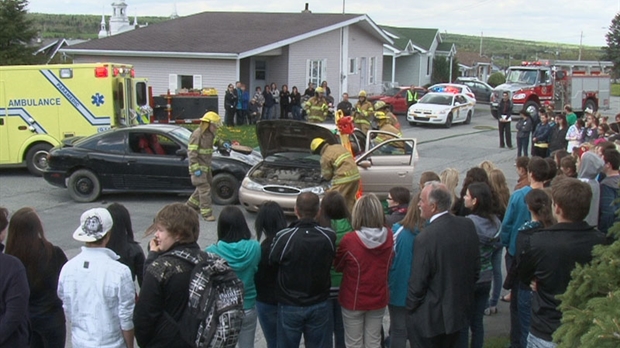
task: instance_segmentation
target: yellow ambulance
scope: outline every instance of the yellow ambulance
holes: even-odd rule
[[[149,122],[150,112],[147,83],[146,79],[135,78],[133,66],[127,64],[107,63],[94,63],[90,64],[74,64],[18,66],[0,66],[0,166],[26,166],[32,174],[40,176],[47,165],[47,153],[53,147],[59,145],[66,138],[76,136],[88,136],[115,127]]]

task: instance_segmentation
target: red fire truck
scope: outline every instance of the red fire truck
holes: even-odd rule
[[[561,112],[565,104],[570,104],[575,112],[581,112],[588,108],[593,110],[602,109],[608,109],[610,105],[610,77],[607,72],[613,66],[613,62],[599,61],[573,61],[561,60],[547,61],[523,62],[521,66],[514,66],[509,68],[506,73],[506,82],[496,87],[491,96],[491,114],[497,118],[497,109],[503,93],[507,92],[513,103],[513,115],[525,108],[530,114],[535,115],[541,106],[552,105],[556,112]]]

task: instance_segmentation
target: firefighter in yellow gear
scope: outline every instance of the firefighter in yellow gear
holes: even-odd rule
[[[315,96],[309,99],[304,105],[304,109],[306,110],[308,117],[308,121],[312,123],[320,123],[324,122],[328,113],[329,107],[327,101],[324,96],[324,89],[321,87],[317,87],[315,90]]]
[[[366,99],[367,93],[363,90],[358,93],[358,101],[354,107],[354,120],[355,126],[359,129],[365,134],[371,129],[371,123],[374,113],[374,111],[372,103]]]
[[[382,133],[378,133],[375,139],[375,143],[378,144],[391,139],[402,137],[400,130],[399,130],[389,123],[388,119],[389,117],[383,111],[375,112],[375,117],[380,131],[389,132],[395,135],[394,136],[387,134]],[[390,146],[398,150],[405,150],[405,143],[402,141],[390,143],[389,147]]]
[[[201,118],[199,127],[193,131],[189,139],[188,148],[189,171],[191,178],[192,185],[197,187],[186,204],[194,209],[199,211],[203,219],[207,221],[215,221],[216,219],[213,213],[211,203],[211,192],[212,174],[211,167],[214,143],[219,143],[216,138],[216,133],[222,122],[220,117],[216,112],[209,111]]]
[[[400,131],[401,130],[401,126],[396,116],[390,110],[390,106],[384,102],[382,101],[377,101],[374,105],[375,114],[380,111],[385,113],[387,116],[387,123],[393,126]]]
[[[311,143],[311,151],[315,154],[321,154],[320,162],[322,179],[331,180],[331,186],[330,191],[336,191],[342,193],[349,211],[352,211],[356,199],[356,195],[358,191],[361,177],[354,159],[350,151],[349,151],[339,144],[329,145],[323,138],[314,138]]]

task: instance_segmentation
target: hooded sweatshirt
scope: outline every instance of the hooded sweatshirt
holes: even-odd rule
[[[369,228],[363,227],[353,233],[347,233],[343,238],[337,250],[334,261],[335,269],[342,272],[343,276],[339,294],[339,301],[342,307],[351,310],[376,310],[387,306],[389,297],[388,282],[388,275],[393,256],[393,240],[392,231],[386,227],[380,228]]]
[[[481,265],[480,276],[477,283],[491,282],[492,278],[492,269],[491,258],[492,254],[495,249],[495,244],[499,237],[499,232],[501,225],[500,219],[493,215],[493,221],[481,216],[472,214],[465,216],[473,221],[479,238],[480,260]]]
[[[602,232],[607,234],[608,230],[616,221],[616,216],[615,212],[620,208],[620,203],[616,203],[616,199],[618,198],[618,192],[620,180],[620,175],[615,175],[611,176],[607,176],[600,182],[600,204],[599,208],[600,214],[598,224],[598,229]]]
[[[600,188],[599,184],[596,180],[604,165],[604,163],[602,159],[592,152],[585,152],[582,156],[578,171],[578,179],[589,184],[592,190],[592,196],[589,213],[584,220],[591,226],[597,226],[598,222],[599,212]]]
[[[255,240],[249,240],[245,239],[234,243],[228,243],[223,241],[219,241],[215,244],[211,245],[204,250],[218,255],[225,259],[243,283],[244,285],[244,310],[251,309],[255,306],[256,297],[257,293],[254,281],[254,276],[258,268],[261,256],[261,251],[260,244]]]

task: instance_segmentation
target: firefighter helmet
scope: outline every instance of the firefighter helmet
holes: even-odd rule
[[[220,116],[216,113],[212,111],[208,111],[210,112],[205,113],[201,119],[199,120],[202,122],[208,122],[219,126],[220,124],[221,126],[221,120]]]
[[[314,153],[318,150],[325,141],[323,138],[315,138],[311,141],[310,148],[313,153]]]
[[[381,111],[378,111],[374,113],[375,118],[378,120],[387,119],[388,117],[385,113]]]
[[[324,89],[321,87],[317,87],[315,90],[316,93],[324,93]]]
[[[365,90],[361,90],[358,95],[358,97],[366,97],[367,95],[366,91]]]
[[[374,109],[377,110],[383,109],[383,108],[387,107],[387,104],[383,101],[377,101],[374,105]]]

